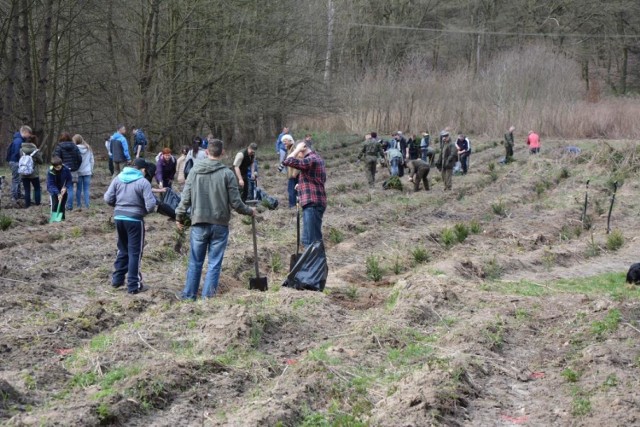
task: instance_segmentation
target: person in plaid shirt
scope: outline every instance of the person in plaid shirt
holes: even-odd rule
[[[325,162],[313,149],[311,141],[304,141],[297,144],[296,148],[289,154],[282,164],[300,170],[299,181],[297,186],[298,194],[303,213],[303,231],[301,239],[303,246],[307,247],[318,240],[322,241],[322,219],[327,203],[326,194],[324,185],[326,180]],[[298,158],[298,154],[302,154],[303,158]]]

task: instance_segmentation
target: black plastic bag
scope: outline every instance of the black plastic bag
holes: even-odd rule
[[[317,241],[306,248],[281,286],[302,290],[323,291],[325,287],[328,274],[328,266],[324,246],[322,241]]]

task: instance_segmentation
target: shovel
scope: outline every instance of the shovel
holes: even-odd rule
[[[60,211],[61,205],[61,201],[58,201],[58,204],[57,209],[54,213],[52,210],[50,218],[49,223],[60,222],[62,221],[62,214]]]
[[[60,212],[61,206],[64,201],[61,197],[59,201],[58,199],[57,209],[55,212],[51,212],[49,223],[60,222],[62,222],[63,218],[63,213]]]
[[[299,199],[297,196],[296,205],[296,228],[297,234],[296,239],[296,253],[290,256],[290,271],[292,271],[300,256],[299,250],[300,246],[300,204]]]
[[[267,277],[260,277],[259,270],[258,262],[257,241],[256,233],[255,216],[252,216],[252,233],[253,237],[254,259],[255,271],[256,277],[250,279],[249,286],[250,290],[256,289],[262,291],[266,291],[268,288]]]

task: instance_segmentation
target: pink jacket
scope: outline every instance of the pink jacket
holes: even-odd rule
[[[540,142],[539,135],[534,132],[533,132],[529,134],[527,141],[527,145],[529,145],[531,149],[532,148],[539,148],[540,146]]]

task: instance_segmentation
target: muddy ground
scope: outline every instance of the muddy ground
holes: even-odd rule
[[[8,425],[253,426],[459,426],[636,425],[640,423],[640,290],[624,282],[628,265],[639,260],[640,205],[638,201],[640,154],[637,143],[625,141],[545,141],[542,154],[531,158],[522,145],[516,147],[516,163],[499,165],[504,148],[492,140],[475,140],[469,175],[454,177],[454,190],[446,194],[435,170],[431,174],[432,191],[414,193],[404,177],[405,190],[382,190],[381,183],[389,174],[381,169],[374,189],[367,188],[362,167],[354,162],[358,139],[332,136],[317,143],[327,163],[329,205],[325,215],[324,230],[330,273],[324,293],[303,292],[281,287],[295,243],[295,210],[286,209],[286,179],[276,171],[271,149],[260,150],[261,186],[281,200],[280,209],[263,212],[258,223],[260,269],[268,278],[270,290],[264,294],[246,289],[254,273],[249,221],[234,215],[218,296],[208,302],[184,303],[173,297],[185,281],[188,244],[175,253],[176,232],[165,216],[149,215],[143,272],[150,291],[133,297],[110,287],[109,276],[117,247],[110,209],[101,200],[110,179],[102,163],[94,176],[91,209],[71,211],[63,224],[48,224],[48,206],[20,209],[10,206],[6,187],[2,201],[0,226],[12,222],[0,236],[0,423]],[[605,234],[613,181],[620,183],[611,218],[612,234]],[[586,179],[590,179],[587,218],[582,219]],[[583,150],[579,156],[564,155],[563,146],[577,145]]]

